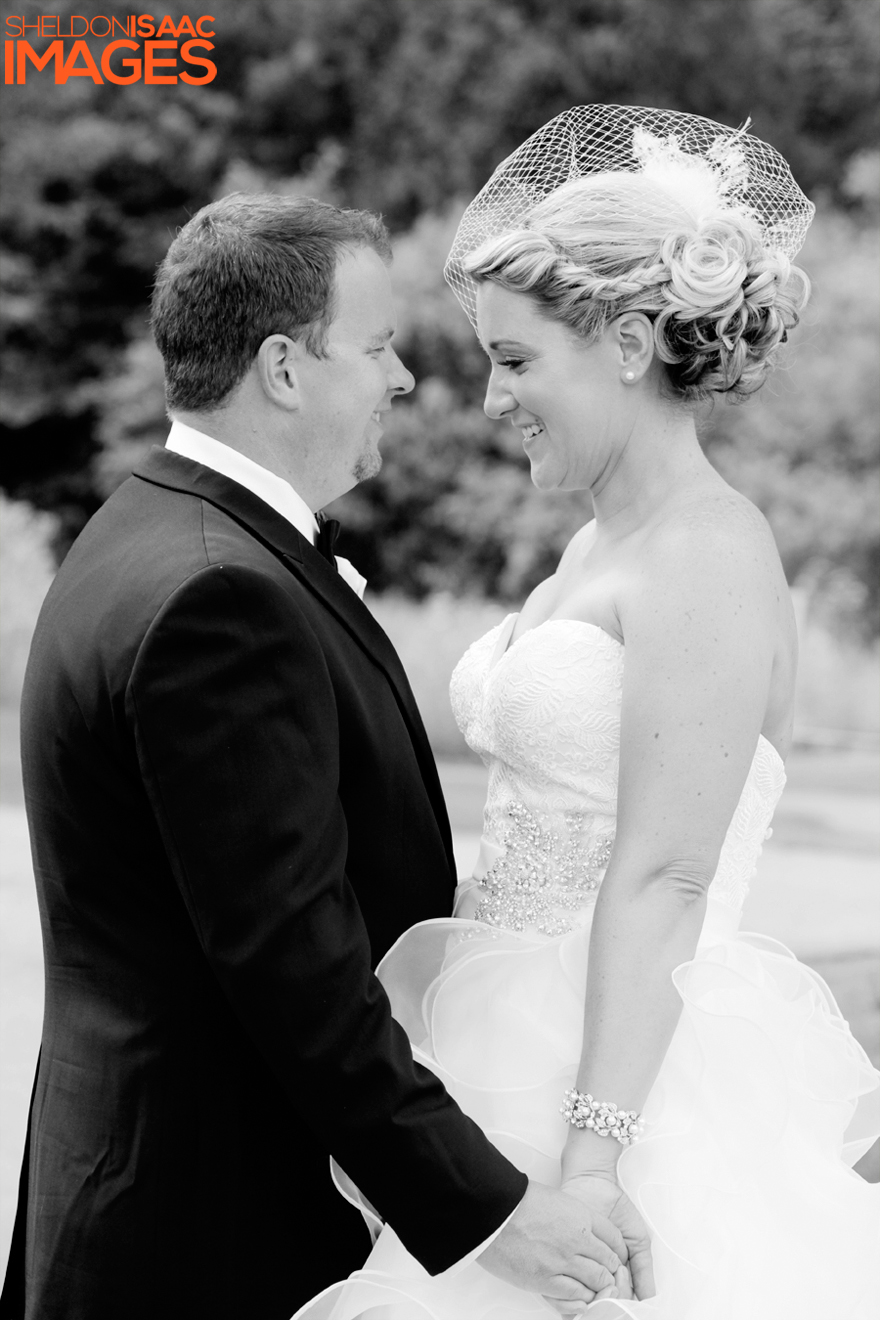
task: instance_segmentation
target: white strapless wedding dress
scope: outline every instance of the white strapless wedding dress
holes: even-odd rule
[[[597,1301],[589,1310],[599,1320],[873,1320],[878,1314],[879,1187],[868,1184],[850,1169],[880,1132],[880,1077],[855,1041],[822,980],[770,937],[738,933],[742,905],[786,777],[773,745],[761,738],[723,846],[696,955],[673,974],[684,1007],[675,1035],[644,1109],[645,1134],[619,1158],[619,1180],[650,1228],[658,1294],[646,1302]],[[485,895],[475,921],[433,920],[405,932],[378,970],[417,1059],[433,1070],[499,1148],[530,1177],[556,1187],[567,1126],[559,1112],[563,1092],[574,1083],[582,1036],[588,949],[594,901],[614,839],[624,647],[595,625],[552,619],[510,643],[515,614],[471,646],[453,675],[452,698],[457,721],[490,770],[485,829],[477,872]],[[539,1297],[513,1289],[469,1261],[431,1279],[386,1226],[363,1269],[297,1313],[318,1320],[511,1320],[555,1314]]]

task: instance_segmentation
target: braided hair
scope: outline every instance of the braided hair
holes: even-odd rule
[[[654,181],[633,173],[590,174],[562,185],[534,207],[521,228],[486,241],[463,261],[463,269],[478,283],[490,281],[532,297],[543,315],[570,327],[585,343],[593,343],[613,320],[626,312],[643,311],[652,321],[656,355],[665,365],[667,382],[674,397],[692,404],[720,392],[740,399],[761,387],[778,346],[797,323],[809,292],[808,278],[781,252],[767,247],[758,224],[745,210],[732,208],[704,219],[693,215],[683,201]]]

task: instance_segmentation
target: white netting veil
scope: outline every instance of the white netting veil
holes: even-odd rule
[[[551,120],[501,163],[463,214],[444,273],[472,323],[476,327],[476,283],[462,265],[486,240],[523,228],[533,207],[570,180],[606,173],[642,175],[675,196],[697,221],[727,214],[747,218],[759,229],[763,247],[792,259],[801,246],[816,209],[796,183],[784,158],[772,147],[742,130],[734,130],[697,115],[642,107],[599,104],[575,107]]]

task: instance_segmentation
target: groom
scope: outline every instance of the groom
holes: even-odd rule
[[[23,770],[47,965],[45,1020],[13,1246],[0,1315],[50,1320],[285,1320],[307,1298],[364,1261],[369,1242],[360,1218],[333,1189],[327,1168],[331,1152],[430,1274],[479,1251],[491,1271],[556,1297],[579,1296],[574,1278],[595,1289],[626,1251],[615,1229],[563,1194],[529,1184],[419,1065],[371,969],[408,925],[449,912],[455,880],[450,832],[430,748],[399,660],[312,513],[377,471],[384,414],[414,382],[394,352],[387,232],[375,217],[306,200],[235,195],[203,208],[176,237],[157,275],[152,322],[165,362],[171,433],[94,517],[61,567],[38,622],[23,698]]]

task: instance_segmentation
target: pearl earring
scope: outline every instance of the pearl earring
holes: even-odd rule
[[[631,370],[627,370],[624,374],[624,379],[629,382],[635,381],[635,372]]]

